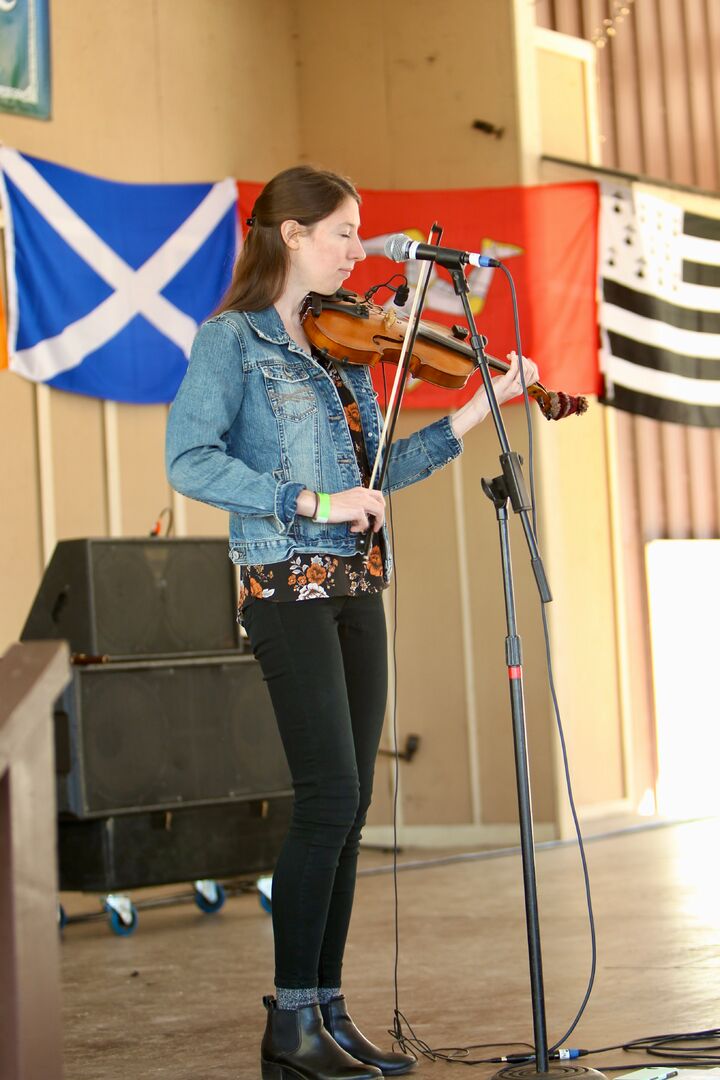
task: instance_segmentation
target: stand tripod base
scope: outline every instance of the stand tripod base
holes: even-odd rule
[[[531,1063],[520,1065],[510,1065],[494,1074],[491,1080],[544,1080],[587,1080],[606,1080],[604,1074],[592,1068],[577,1064],[552,1062],[547,1072],[537,1071],[535,1065]]]

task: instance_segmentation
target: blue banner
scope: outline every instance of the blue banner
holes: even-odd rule
[[[69,391],[122,402],[156,403],[172,401],[183,376],[196,328],[216,307],[229,282],[236,251],[236,184],[231,178],[214,184],[126,184],[100,179],[0,147],[2,195],[8,219],[5,228],[8,277],[8,328],[10,368],[27,378]]]

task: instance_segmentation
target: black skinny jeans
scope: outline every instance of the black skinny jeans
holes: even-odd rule
[[[268,686],[292,777],[295,795],[291,825],[273,873],[272,914],[275,945],[275,985],[286,988],[340,987],[342,961],[352,908],[360,835],[371,799],[374,766],[383,723],[387,692],[386,627],[381,593],[287,602],[254,600],[243,610],[244,625]]]

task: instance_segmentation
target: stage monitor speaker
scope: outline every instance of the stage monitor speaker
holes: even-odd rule
[[[72,680],[56,705],[55,717],[58,813],[86,818],[143,810],[267,798],[291,793],[291,781],[269,696],[259,665],[251,655],[241,655],[207,658],[188,658],[74,666]]]
[[[219,539],[67,539],[57,544],[21,635],[21,641],[66,638],[72,652],[113,658],[190,653],[215,653],[238,648],[240,639],[236,617],[236,590],[234,568],[227,555],[227,542]]]
[[[60,889],[106,892],[208,878],[216,879],[248,874],[255,876],[272,870],[289,825],[292,805],[291,797],[279,797],[268,800],[205,806],[177,810],[148,812],[82,821],[65,819],[58,824]]]

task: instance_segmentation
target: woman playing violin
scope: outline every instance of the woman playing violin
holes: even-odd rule
[[[341,986],[342,960],[352,907],[360,836],[371,798],[373,771],[384,718],[387,686],[386,633],[382,595],[392,573],[383,493],[366,487],[380,436],[380,418],[368,368],[342,365],[312,349],[300,315],[307,293],[333,294],[365,256],[359,237],[361,200],[351,182],[340,176],[303,165],[280,173],[266,185],[254,205],[247,236],[219,312],[198,329],[186,375],[169,415],[166,466],[173,488],[230,512],[230,556],[241,571],[240,615],[268,686],[291,773],[295,795],[292,821],[273,876],[272,914],[275,950],[275,996],[264,999],[268,1020],[261,1050],[262,1080],[354,1080],[405,1073],[415,1064],[408,1055],[383,1051],[366,1040],[349,1017]],[[489,413],[484,387],[458,411],[392,444],[385,483],[388,492],[422,481],[463,452],[462,437]],[[513,355],[510,369],[493,382],[501,403],[520,391],[518,361]],[[372,542],[367,558],[357,540],[371,528]],[[526,383],[537,380],[535,365],[524,360]]]

